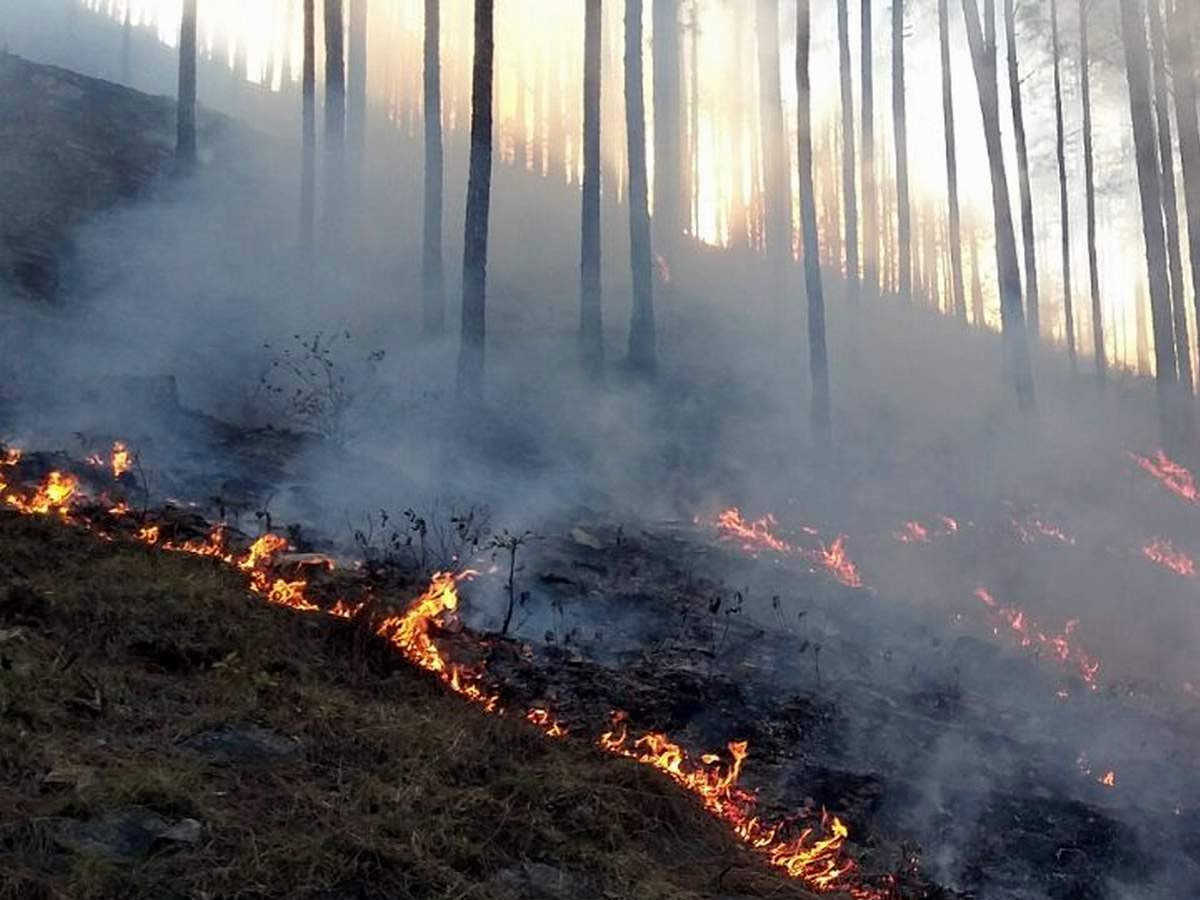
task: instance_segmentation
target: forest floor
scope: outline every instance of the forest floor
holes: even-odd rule
[[[121,542],[107,542],[51,519],[0,511],[0,896],[5,898],[296,897],[662,898],[811,896],[786,879],[769,873],[695,802],[662,776],[574,741],[551,741],[523,721],[493,717],[449,694],[428,676],[371,652],[353,624],[269,606],[249,596],[237,572],[214,562]]]

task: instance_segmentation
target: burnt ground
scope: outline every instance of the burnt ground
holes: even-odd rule
[[[927,873],[970,896],[1080,898],[1189,896],[1200,887],[1200,863],[1194,838],[1198,778],[1193,751],[1200,734],[1195,702],[1158,684],[1102,683],[1094,690],[1055,660],[1015,644],[966,606],[954,618],[896,605],[903,598],[867,588],[849,589],[787,561],[748,557],[735,546],[712,547],[712,535],[688,525],[629,531],[593,523],[529,549],[521,591],[527,594],[521,632],[540,646],[536,663],[523,662],[503,678],[531,699],[545,696],[556,709],[592,714],[607,706],[628,709],[636,722],[682,735],[699,747],[739,738],[751,742],[747,776],[780,811],[805,805],[837,811],[868,848],[910,845]],[[497,605],[492,596],[479,621],[495,622]],[[1115,786],[1099,783],[1107,770],[1115,770]]]
[[[663,731],[694,752],[717,749],[734,739],[751,745],[743,782],[758,792],[763,813],[783,819],[835,813],[850,825],[855,858],[867,873],[898,873],[903,895],[1025,898],[1187,897],[1200,882],[1194,749],[1200,730],[1196,709],[1163,687],[1114,681],[1091,690],[1072,670],[993,633],[991,621],[914,606],[901,592],[844,587],[808,565],[769,554],[751,555],[692,522],[635,527],[582,516],[530,537],[518,550],[512,637],[494,637],[507,602],[507,552],[465,539],[452,549],[487,573],[463,589],[467,630],[441,636],[460,661],[482,663],[505,706],[551,708],[581,746],[608,728],[613,710],[628,712],[631,731]],[[173,675],[222,670],[226,653],[185,638],[193,623],[159,634],[153,621],[135,630],[123,651]],[[367,569],[378,590],[400,603],[420,590],[417,547],[376,534]],[[67,457],[34,455],[20,465],[22,479],[35,480],[52,467],[70,467],[84,476],[93,495],[106,490],[138,500],[139,482],[129,474],[116,487],[102,470],[82,468]],[[205,534],[212,511],[149,509],[143,514],[180,540]],[[329,638],[311,677],[327,666],[362,672],[361,648]],[[279,724],[286,720],[210,708],[209,719]],[[411,678],[407,665],[386,654],[372,663],[393,678]],[[29,555],[9,581],[21,585],[37,577],[38,557]],[[558,849],[544,844],[539,863],[564,868]],[[1112,788],[1098,782],[1108,768],[1118,773]],[[282,435],[273,435],[262,452],[277,453]],[[426,566],[441,563],[429,537]],[[256,530],[266,524],[243,514],[242,527]],[[312,548],[303,532],[292,534],[305,550]],[[87,817],[104,816],[103,806],[88,808]]]
[[[249,596],[237,572],[211,560],[166,553],[122,540],[109,542],[51,519],[0,511],[0,895],[6,898],[461,897],[561,900],[580,898],[805,898],[811,895],[768,871],[669,781],[632,762],[604,755],[580,741],[551,741],[523,721],[486,715],[368,640],[353,623],[268,606]],[[173,528],[197,524],[176,513]]]

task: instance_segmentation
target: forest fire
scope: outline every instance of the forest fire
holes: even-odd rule
[[[1189,503],[1200,504],[1200,494],[1191,471],[1169,458],[1162,449],[1156,451],[1151,458],[1130,452],[1127,455],[1141,468],[1157,480],[1167,490]]]
[[[766,822],[755,815],[755,796],[736,786],[749,749],[745,741],[732,741],[726,746],[731,763],[722,768],[718,754],[706,754],[694,763],[685,750],[661,733],[648,733],[631,741],[624,723],[625,714],[617,711],[614,715],[614,730],[601,735],[598,743],[602,749],[655,768],[698,797],[709,812],[729,825],[741,840],[764,856],[771,864],[818,891],[841,891],[861,900],[886,897],[887,891],[855,885],[847,879],[854,870],[854,863],[843,854],[849,830],[838,818],[823,814],[818,828],[808,827],[792,838],[781,838],[782,824]]]
[[[41,515],[56,514],[63,518],[68,518],[70,506],[78,488],[78,482],[75,476],[52,470],[31,494],[8,493],[4,495],[4,503],[24,513]],[[7,490],[7,485],[0,481],[0,491]]]
[[[1026,544],[1033,544],[1040,536],[1064,544],[1074,546],[1076,542],[1075,538],[1067,533],[1059,526],[1046,522],[1034,515],[1030,515],[1023,520],[1012,517],[1011,524],[1020,542]]]
[[[1162,538],[1156,538],[1143,547],[1143,555],[1157,565],[1185,578],[1195,578],[1197,573],[1195,561],[1185,553],[1176,549],[1169,540]]]
[[[856,876],[856,866],[845,851],[848,829],[838,818],[823,814],[817,823],[795,832],[791,822],[770,823],[755,816],[755,795],[736,786],[748,749],[746,742],[729,743],[730,766],[722,768],[718,754],[704,754],[694,763],[685,750],[660,733],[648,733],[631,741],[619,715],[620,731],[605,732],[595,743],[601,750],[657,769],[697,798],[709,813],[728,825],[735,836],[771,865],[819,892],[842,892],[860,900],[883,900],[893,894],[889,889],[864,886]],[[375,634],[396,649],[409,663],[437,677],[446,687],[492,714],[505,715],[498,693],[487,684],[483,668],[460,665],[449,658],[432,636],[444,616],[455,614],[459,607],[458,585],[479,575],[471,569],[455,574],[444,572],[434,574],[426,591],[397,613],[381,617],[370,624]],[[306,613],[319,613],[342,619],[354,618],[365,605],[339,600],[327,609],[309,598],[307,579],[288,580],[276,574],[281,555],[290,548],[286,538],[266,532],[241,553],[231,549],[227,528],[214,524],[204,540],[164,541],[161,526],[147,523],[131,533],[132,540],[158,549],[216,559],[244,575],[249,590],[270,603]],[[6,504],[27,515],[56,513],[67,519],[79,485],[74,476],[54,470],[32,494],[7,493]],[[734,509],[723,520],[744,534],[773,546],[790,546],[770,535],[773,518],[747,524]],[[566,739],[569,730],[549,710],[540,706],[525,711],[523,718],[551,739]],[[828,566],[848,581],[857,579],[857,572],[845,554],[843,537],[822,548]],[[80,516],[77,523],[103,537],[86,516]]]
[[[1098,689],[1097,677],[1101,666],[1101,662],[1083,651],[1073,640],[1073,634],[1079,623],[1077,619],[1068,620],[1061,632],[1056,634],[1046,632],[1020,608],[1003,605],[983,586],[976,588],[975,597],[988,608],[994,620],[993,633],[999,637],[1006,630],[1013,635],[1021,647],[1032,647],[1046,652],[1061,664],[1074,667],[1081,679],[1093,690]]]
[[[940,517],[938,526],[928,526],[917,520],[911,520],[904,523],[901,528],[893,533],[893,537],[899,542],[908,544],[929,543],[936,537],[944,537],[957,533],[959,529],[958,520],[944,515]]]
[[[744,551],[755,556],[765,551],[803,559],[823,569],[837,581],[848,587],[863,587],[863,581],[857,567],[846,551],[847,535],[839,535],[828,544],[818,539],[819,531],[809,526],[802,526],[804,535],[816,538],[815,547],[803,547],[792,544],[776,535],[778,520],[769,513],[755,520],[747,520],[736,506],[721,512],[712,523],[722,540],[737,542]],[[696,522],[702,521],[698,516]]]

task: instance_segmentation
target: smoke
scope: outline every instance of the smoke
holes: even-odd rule
[[[206,144],[203,171],[190,182],[158,181],[144,197],[95,217],[76,233],[67,286],[54,308],[4,302],[5,435],[26,446],[83,446],[121,436],[139,449],[156,493],[269,511],[344,546],[370,514],[487,506],[495,527],[557,536],[576,524],[657,528],[738,504],[750,515],[773,512],[784,529],[818,528],[827,539],[842,533],[870,588],[850,593],[766,560],[742,569],[722,555],[697,564],[698,574],[745,590],[745,617],[786,647],[821,643],[821,682],[807,652],[781,653],[774,689],[828,695],[856,711],[826,764],[888,772],[893,797],[885,806],[903,831],[922,836],[929,865],[950,884],[968,885],[967,865],[998,823],[996,798],[1049,792],[1064,805],[1079,798],[1163,844],[1164,878],[1194,885],[1196,860],[1177,849],[1196,784],[1187,751],[1195,707],[1175,720],[1181,682],[1195,681],[1196,585],[1157,570],[1140,557],[1141,541],[1162,534],[1194,553],[1195,514],[1130,466],[1125,450],[1149,451],[1156,428],[1150,384],[1121,376],[1102,393],[1081,382],[1055,353],[1036,359],[1039,411],[1032,420],[1018,414],[1004,377],[998,338],[896,298],[847,303],[834,264],[827,267],[835,444],[824,453],[809,434],[804,320],[800,272],[789,272],[781,298],[757,257],[742,251],[690,250],[670,262],[670,282],[656,282],[662,377],[653,384],[630,378],[621,363],[630,311],[626,211],[607,188],[603,222],[607,377],[599,387],[580,375],[575,343],[578,314],[578,196],[572,187],[496,162],[489,267],[486,403],[462,409],[453,390],[466,150],[458,140],[448,148],[446,234],[448,337],[427,340],[420,330],[421,164],[417,140],[381,128],[372,140],[344,234],[323,234],[311,259],[298,252],[298,153],[267,121],[221,123]],[[1056,634],[1078,619],[1073,636],[1103,661],[1100,692],[1000,632],[973,594],[982,585]],[[575,626],[593,632],[613,619],[652,647],[670,636],[653,609],[628,612],[609,597],[568,613]],[[906,521],[946,515],[963,530],[927,547],[901,545],[891,534]],[[523,638],[559,627],[549,589],[534,583]],[[1034,515],[1055,523],[1076,541],[1021,543],[1010,522]],[[527,585],[555,563],[548,543],[522,550]],[[83,17],[72,45],[98,70],[108,51],[91,46]],[[1112,793],[1076,765],[1080,755],[1119,774]],[[10,19],[10,38],[36,44],[37,15]],[[169,65],[142,74],[149,87],[169,91]],[[479,598],[481,619],[495,619],[499,595]],[[270,98],[274,115],[287,122],[292,98]],[[769,600],[783,597],[786,630]]]

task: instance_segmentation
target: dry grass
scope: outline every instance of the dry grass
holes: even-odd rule
[[[657,775],[573,741],[551,742],[523,723],[485,716],[409,668],[372,665],[354,650],[353,626],[263,606],[246,594],[237,576],[212,562],[96,540],[57,523],[0,514],[0,898],[473,897],[669,898],[809,895],[762,869],[687,797]],[[63,820],[89,821],[128,808],[152,811],[167,820],[195,819],[204,827],[196,843],[163,842],[133,861],[114,862],[99,854],[66,850],[60,840]],[[258,725],[295,742],[297,752],[252,763],[222,764],[185,744],[194,734],[228,724]],[[562,888],[541,893],[511,876],[527,863],[541,863],[567,874]]]

